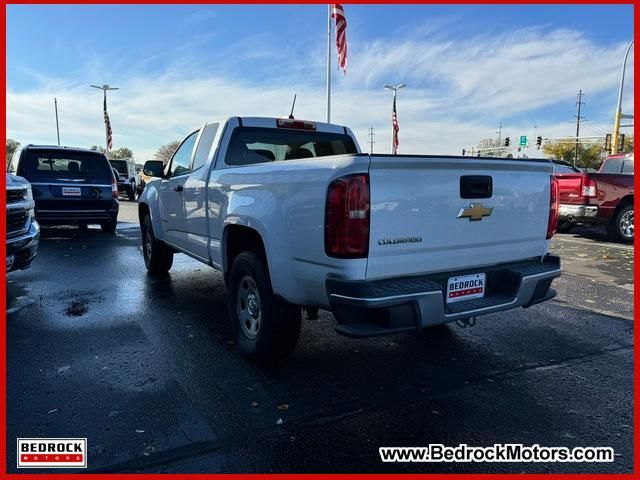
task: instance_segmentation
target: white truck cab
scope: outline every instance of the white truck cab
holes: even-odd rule
[[[187,136],[163,170],[158,170],[138,201],[145,263],[151,274],[165,273],[171,268],[173,255],[180,251],[223,272],[229,289],[229,317],[237,330],[239,346],[244,353],[259,360],[287,355],[297,343],[302,305],[333,311],[339,333],[355,337],[412,332],[458,320],[517,307],[527,307],[554,297],[551,280],[560,275],[560,259],[547,253],[557,222],[557,187],[550,162],[543,159],[512,159],[399,155],[363,155],[351,130],[344,126],[291,119],[235,117],[207,124]]]

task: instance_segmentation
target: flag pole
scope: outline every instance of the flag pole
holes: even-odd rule
[[[104,121],[105,125],[105,155],[107,155],[108,157],[109,149],[109,137],[108,126],[105,117]],[[103,114],[104,116],[107,112],[107,102],[106,89],[103,90],[104,96],[104,110]]]
[[[328,7],[327,40],[327,74],[326,97],[327,95],[326,119],[327,123],[330,123],[331,101],[331,3],[326,6]]]

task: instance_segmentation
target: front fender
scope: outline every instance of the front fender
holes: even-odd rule
[[[160,240],[164,239],[164,231],[161,220],[159,192],[156,186],[156,181],[155,179],[146,185],[144,190],[138,200],[139,213],[145,206],[148,209],[151,219],[154,234],[156,238]],[[143,220],[140,217],[140,222]]]

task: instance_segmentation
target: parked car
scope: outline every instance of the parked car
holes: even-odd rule
[[[596,186],[595,181],[579,169],[569,163],[562,161],[554,161],[554,176],[558,182],[559,190],[559,220],[557,230],[561,233],[567,233],[574,227],[576,223],[585,223],[594,218],[597,214],[598,210],[597,206],[589,204],[589,200],[596,197]]]
[[[567,173],[556,168],[555,176],[558,180],[560,185],[560,222],[558,227],[559,231],[569,231],[575,224],[604,225],[610,240],[631,244],[634,240],[634,185],[633,181],[634,169],[634,154],[622,154],[607,157],[603,162],[597,173]]]
[[[99,223],[103,231],[109,233],[115,232],[119,207],[117,196],[117,184],[111,167],[105,155],[93,150],[70,147],[27,145],[15,151],[9,167],[19,175],[24,177],[31,183],[35,202],[35,216],[40,224],[72,224],[85,225],[91,223]]]
[[[540,303],[556,296],[550,281],[560,275],[560,260],[546,251],[557,224],[557,182],[552,176],[552,163],[544,159],[511,159],[402,155],[363,155],[352,132],[344,126],[288,119],[234,117],[220,122],[208,123],[185,138],[164,170],[157,168],[138,203],[145,265],[151,274],[164,274],[171,268],[175,252],[182,252],[223,272],[228,288],[229,317],[237,332],[237,344],[244,355],[261,360],[287,355],[295,346],[300,332],[301,306],[331,310],[338,323],[336,332],[353,337],[415,332],[454,321],[470,324],[476,316]]]
[[[135,163],[130,159],[110,159],[109,162],[114,169],[118,172],[117,180],[118,190],[119,193],[125,193],[129,200],[135,200],[136,196],[139,195],[142,190],[142,181],[136,169]]]
[[[25,269],[31,265],[37,254],[40,232],[39,224],[34,217],[34,204],[31,186],[25,179],[6,172],[6,272]]]

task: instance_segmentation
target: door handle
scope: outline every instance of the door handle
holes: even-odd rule
[[[178,185],[174,187],[174,191],[178,192],[182,192],[184,188],[183,187],[182,185]]]

